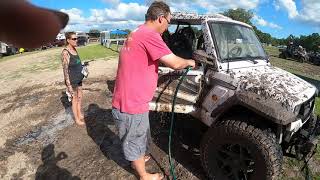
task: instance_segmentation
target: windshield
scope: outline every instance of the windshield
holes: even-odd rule
[[[244,26],[231,23],[219,23],[215,22],[210,24],[211,32],[213,37],[215,37],[219,52],[221,60],[224,61],[228,60],[233,61],[247,59],[253,59],[257,58],[268,59],[257,37],[252,29]]]

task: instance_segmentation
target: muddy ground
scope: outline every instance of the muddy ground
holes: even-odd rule
[[[127,161],[122,159],[119,142],[114,133],[115,128],[111,117],[111,102],[115,73],[117,66],[117,59],[103,60],[98,59],[90,64],[89,69],[90,73],[89,78],[84,80],[83,85],[84,94],[83,107],[85,114],[86,127],[79,127],[73,123],[70,105],[64,93],[65,89],[60,61],[54,63],[60,67],[53,68],[49,62],[58,57],[61,49],[58,48],[20,56],[0,62],[2,69],[0,75],[0,111],[0,179],[121,179],[137,179]],[[147,164],[147,169],[151,172],[160,172],[169,175],[169,168],[167,152],[168,142],[168,114],[151,113],[150,117],[153,141],[150,150],[152,158]],[[179,141],[175,141],[173,152],[176,162],[176,170],[178,179],[206,179],[201,168],[198,151],[183,144]],[[189,144],[197,144],[196,137],[188,137]],[[186,116],[180,116],[178,121],[191,119]],[[189,135],[192,130],[188,129]]]

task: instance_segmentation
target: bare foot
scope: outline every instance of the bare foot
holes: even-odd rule
[[[83,122],[80,118],[80,120],[75,120],[75,123],[80,126],[84,126],[85,124],[84,119]]]
[[[145,162],[147,162],[152,158],[148,155],[145,155],[144,158]]]
[[[159,173],[151,174],[148,173],[144,176],[140,177],[140,180],[161,180],[165,177],[163,175]]]

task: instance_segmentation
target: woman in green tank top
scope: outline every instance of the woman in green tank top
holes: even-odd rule
[[[67,89],[67,94],[72,97],[72,110],[74,115],[74,119],[77,124],[80,125],[84,125],[85,123],[83,114],[81,110],[82,100],[82,84],[83,74],[81,73],[82,69],[82,65],[76,49],[77,43],[77,38],[75,33],[73,32],[69,32],[65,34],[66,40],[66,48],[63,49],[62,54],[62,62],[65,82]]]

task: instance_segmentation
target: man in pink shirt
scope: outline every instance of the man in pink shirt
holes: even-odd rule
[[[119,56],[119,62],[112,104],[113,108],[112,112],[121,142],[124,156],[127,160],[132,162],[132,167],[136,170],[139,175],[141,180],[156,180],[164,178],[159,173],[153,174],[147,173],[145,169],[145,161],[149,159],[145,155],[147,148],[147,144],[150,133],[148,111],[149,113],[149,107],[148,103],[152,100],[157,85],[158,73],[158,65],[159,61],[169,67],[176,70],[185,68],[189,66],[195,67],[195,62],[191,59],[184,59],[174,55],[161,38],[161,34],[168,28],[171,17],[169,6],[163,2],[155,1],[149,8],[146,15],[146,22],[131,33],[124,44]]]

